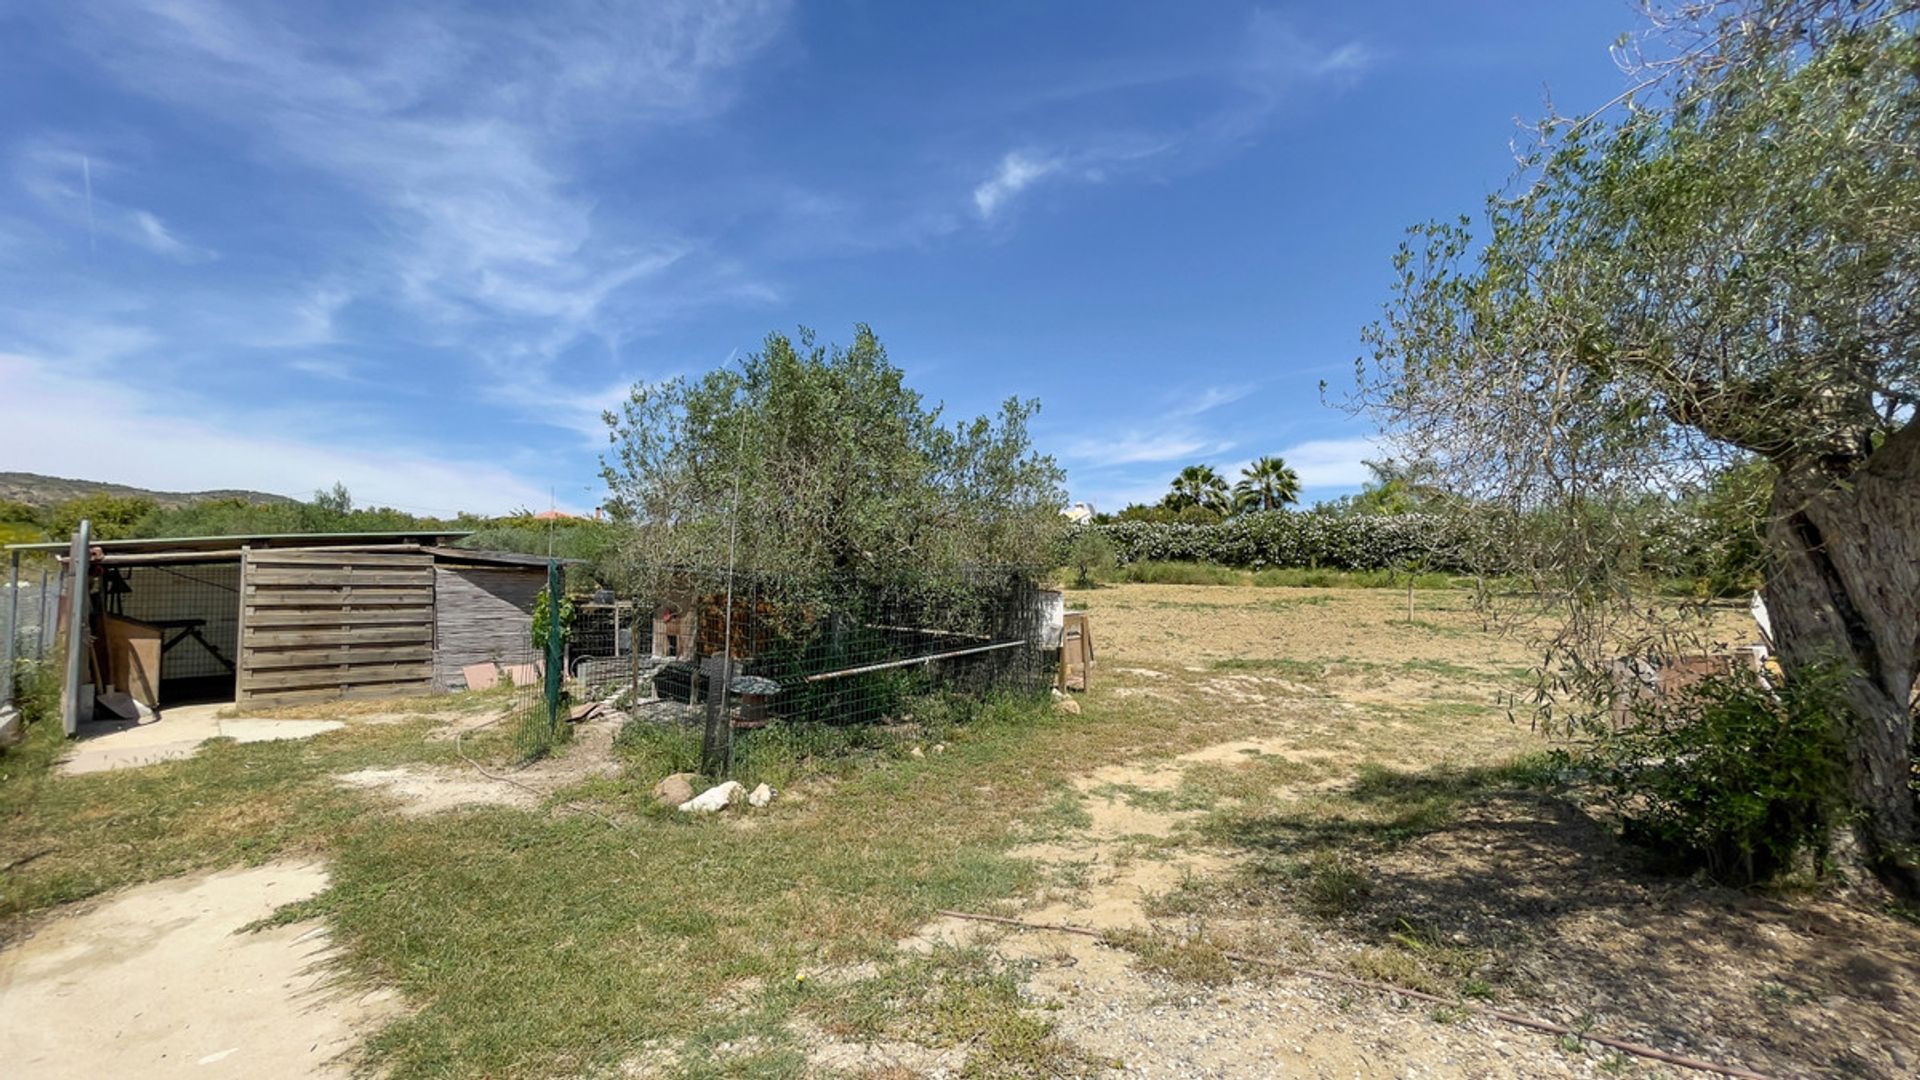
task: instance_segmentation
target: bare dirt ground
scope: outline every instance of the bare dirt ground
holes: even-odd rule
[[[557,753],[524,766],[487,765],[483,770],[473,765],[370,767],[339,775],[336,780],[344,786],[374,791],[392,800],[401,814],[415,817],[487,804],[528,809],[540,806],[547,796],[591,778],[617,776],[621,771],[610,750],[626,716],[610,711],[574,726],[569,740]],[[470,733],[494,722],[497,717],[461,717],[427,734],[429,741],[453,740],[456,732]]]
[[[1032,964],[1028,990],[1068,1037],[1129,1075],[1165,1077],[1673,1075],[1676,1070],[1431,1005],[1228,965],[1221,948],[1477,1000],[1589,1030],[1778,1075],[1912,1077],[1920,1063],[1920,927],[1819,895],[1763,896],[1649,874],[1601,821],[1574,800],[1488,779],[1490,768],[1545,746],[1495,704],[1520,684],[1525,645],[1483,633],[1460,595],[1422,594],[1409,624],[1402,593],[1128,585],[1076,595],[1073,602],[1092,611],[1101,664],[1085,707],[1241,713],[1255,733],[1168,759],[1092,771],[1073,786],[1080,820],[1021,849],[1052,869],[1055,886],[1005,915],[1135,934],[1136,949],[1118,950],[1085,937],[939,920],[906,944],[987,942],[1007,960]],[[1745,629],[1728,619],[1730,641]]]
[[[231,707],[216,704],[173,707],[141,723],[95,722],[82,725],[78,738],[56,768],[64,776],[135,767],[194,756],[208,739],[229,738],[239,742],[249,742],[307,738],[345,726],[337,719],[307,719],[278,715],[266,717],[224,715]]]
[[[254,931],[242,929],[282,907],[318,894],[328,882],[324,868],[314,863],[276,863],[248,869],[194,875],[123,890],[49,923],[28,940],[0,955],[0,1061],[11,1076],[89,1080],[104,1077],[301,1077],[350,1075],[355,1043],[394,1012],[390,998],[338,989],[329,982],[334,951],[322,922],[306,920]]]

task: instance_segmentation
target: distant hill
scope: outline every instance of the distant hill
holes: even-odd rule
[[[165,492],[106,482],[61,478],[21,472],[0,472],[0,499],[23,503],[41,509],[47,509],[77,497],[100,494],[122,497],[138,497],[150,500],[160,507],[170,509],[208,500],[237,498],[258,504],[292,503],[298,501],[286,496],[250,490],[224,489],[190,492]]]

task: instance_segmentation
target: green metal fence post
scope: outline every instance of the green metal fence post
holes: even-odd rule
[[[557,732],[561,694],[564,676],[564,629],[560,617],[563,588],[558,560],[549,558],[547,587],[549,619],[546,649],[545,694],[548,718],[547,732],[549,739]]]

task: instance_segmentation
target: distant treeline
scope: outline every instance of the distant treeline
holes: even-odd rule
[[[170,508],[145,497],[98,494],[79,496],[46,509],[0,499],[0,542],[15,543],[66,539],[83,519],[90,521],[93,538],[105,540],[149,538],[314,533],[367,533],[424,530],[469,531],[474,535],[459,542],[462,547],[547,555],[598,562],[613,546],[613,532],[606,523],[585,519],[537,520],[528,510],[497,517],[463,514],[450,518],[424,517],[389,507],[358,508],[342,484],[302,501],[260,502],[241,497],[212,498]]]

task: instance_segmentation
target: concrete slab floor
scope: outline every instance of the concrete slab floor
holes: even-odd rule
[[[55,769],[61,775],[75,775],[146,765],[193,756],[206,740],[224,737],[246,742],[307,738],[346,726],[339,720],[275,720],[240,717],[221,719],[217,714],[231,707],[231,702],[169,707],[156,717],[139,723],[107,722],[82,724],[75,740]]]

